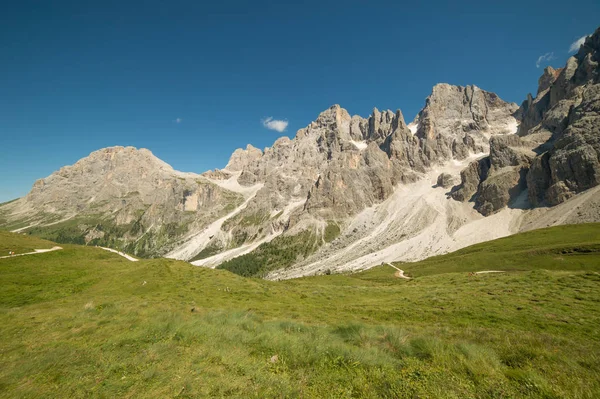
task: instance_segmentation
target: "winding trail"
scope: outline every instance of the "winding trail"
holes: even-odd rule
[[[406,276],[404,273],[404,271],[391,264],[392,263],[384,262],[388,265],[397,270],[394,275],[395,277],[411,280],[411,277]]]
[[[4,259],[11,258],[28,255],[32,255],[37,254],[50,252],[64,249],[59,246],[55,246],[49,249],[34,249],[34,252],[31,252],[19,254],[4,256],[0,256],[0,259]],[[104,250],[115,253],[131,261],[135,262],[140,260],[129,255],[119,251],[110,248],[104,247],[97,247]]]
[[[129,260],[129,261],[136,262],[140,260],[127,254],[116,250],[111,248],[103,247],[97,247],[110,252],[115,253]]]
[[[486,271],[480,271],[473,273],[476,274],[480,274],[497,273],[504,273],[504,271],[494,270],[488,270]]]
[[[62,250],[63,248],[59,246],[55,246],[55,247],[48,249],[34,249],[34,252],[31,252],[19,254],[5,256],[1,256],[0,259],[12,258],[20,256],[30,255],[43,253],[50,252],[58,250]]]

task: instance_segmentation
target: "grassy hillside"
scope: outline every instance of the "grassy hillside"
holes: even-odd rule
[[[15,252],[17,254],[32,252],[36,249],[49,249],[56,245],[56,243],[35,237],[29,237],[25,238],[21,235],[2,231],[0,231],[0,256],[8,256],[9,251]]]
[[[519,271],[540,269],[555,270],[590,270],[599,268],[600,238],[600,223],[558,226],[528,232],[474,245],[449,254],[429,258],[423,261],[412,263],[396,263],[411,276],[423,276],[442,273],[461,272],[471,272],[485,270]]]
[[[2,397],[181,397],[452,398],[600,398],[600,254],[560,253],[564,268],[542,269],[553,250],[536,253],[542,242],[550,245],[545,230],[514,238],[519,245],[511,252],[501,241],[491,242],[486,260],[528,252],[527,267],[508,273],[472,277],[463,271],[472,266],[480,270],[500,267],[472,260],[483,251],[465,252],[453,261],[440,257],[437,272],[428,261],[402,266],[416,276],[420,264],[424,273],[411,281],[396,278],[388,265],[357,274],[322,276],[279,282],[243,278],[227,271],[196,268],[186,263],[163,259],[133,262],[96,248],[67,245],[60,251],[0,260],[0,392]],[[584,226],[587,246],[599,244],[589,233],[594,226]],[[32,245],[25,236],[12,237],[24,247]]]

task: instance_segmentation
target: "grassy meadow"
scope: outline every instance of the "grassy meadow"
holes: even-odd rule
[[[10,251],[15,252],[15,254],[19,254],[32,252],[36,249],[47,249],[57,245],[55,243],[33,236],[26,238],[18,234],[0,231],[0,256],[8,256]]]
[[[600,224],[544,229],[475,246],[418,263],[398,264],[413,280],[395,279],[393,267],[381,266],[362,273],[320,276],[277,282],[241,277],[228,271],[199,268],[180,261],[157,259],[130,262],[115,254],[92,247],[62,245],[64,250],[0,260],[0,396],[10,398],[49,398],[82,397],[115,398],[200,397],[285,398],[600,398]],[[0,247],[43,248],[30,237],[0,232]],[[506,270],[502,273],[471,275],[469,271]]]

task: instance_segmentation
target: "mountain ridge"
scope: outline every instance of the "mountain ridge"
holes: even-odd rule
[[[338,104],[329,107],[292,138],[281,137],[263,150],[250,145],[233,152],[226,167],[198,174],[178,172],[143,148],[115,147],[99,150],[35,183],[29,195],[0,207],[0,227],[68,241],[118,247],[139,256],[166,256],[214,267],[266,245],[289,252],[285,270],[277,272],[277,265],[270,265],[260,273],[271,278],[284,278],[335,270],[357,270],[396,260],[417,260],[484,240],[512,234],[532,223],[529,215],[553,214],[550,206],[566,203],[600,184],[598,133],[593,123],[599,119],[598,57],[600,46],[600,32],[594,33],[563,69],[544,69],[535,99],[531,95],[520,105],[503,101],[495,94],[473,86],[435,85],[415,119],[407,125],[401,111],[373,109],[369,117],[352,116]],[[596,210],[592,197],[584,204],[573,202]],[[593,212],[581,220],[596,220],[598,212]],[[579,169],[564,165],[581,164]]]

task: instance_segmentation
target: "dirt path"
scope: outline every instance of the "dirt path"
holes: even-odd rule
[[[21,256],[37,254],[42,253],[50,252],[63,249],[59,246],[55,246],[55,247],[48,249],[34,249],[34,252],[31,252],[19,254],[5,256],[1,256],[0,259],[11,258]]]
[[[385,262],[387,263],[386,264],[397,270],[394,275],[396,277],[405,279],[409,280],[412,278],[405,275],[404,276],[404,271],[396,267],[390,263]]]
[[[103,247],[97,247],[104,250],[115,253],[133,262],[139,261],[139,259],[137,259],[129,255],[111,248]]]
[[[488,270],[486,271],[480,271],[473,273],[476,274],[480,274],[497,273],[504,273],[504,271],[494,270]]]

